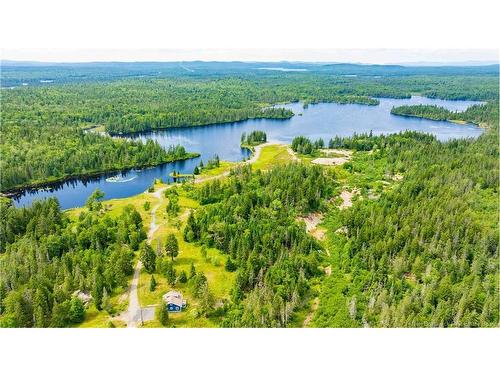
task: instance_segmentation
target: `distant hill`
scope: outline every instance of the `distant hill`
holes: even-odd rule
[[[499,76],[499,64],[485,65],[459,66],[425,66],[379,65],[340,63],[282,62],[241,62],[237,61],[229,62],[208,61],[170,62],[95,62],[77,63],[52,63],[32,61],[23,61],[1,60],[2,69],[1,80],[2,87],[24,86],[70,83],[104,81],[128,78],[158,78],[190,76],[205,77],[222,77],[232,75],[240,77],[262,75],[305,74],[336,75],[354,78],[359,76],[376,78],[394,76],[431,75],[480,75]]]

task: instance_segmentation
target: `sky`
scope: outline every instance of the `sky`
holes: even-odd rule
[[[466,63],[470,64],[498,62],[498,50],[492,49],[330,49],[326,48],[308,49],[288,49],[254,48],[240,49],[236,48],[222,49],[110,49],[103,48],[93,49],[79,49],[49,48],[41,49],[26,48],[22,49],[3,49],[2,54],[2,59],[7,60],[57,62],[125,61],[191,61],[195,60],[212,61],[297,61],[320,62],[340,62],[378,64],[453,64]]]
[[[187,61],[192,60],[287,61],[313,61],[373,63],[413,63],[424,62],[447,63],[474,61],[498,61],[500,26],[498,0],[421,0],[417,2],[393,0],[154,0],[17,0],[2,2],[2,21],[0,25],[0,46],[3,59],[50,61]]]

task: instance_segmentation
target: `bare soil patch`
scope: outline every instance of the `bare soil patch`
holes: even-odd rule
[[[331,276],[332,271],[331,266],[327,266],[329,267],[325,267],[324,270],[324,271],[327,276]]]
[[[323,240],[325,236],[326,232],[324,229],[317,228],[317,226],[321,223],[323,219],[323,215],[319,213],[313,213],[305,217],[300,217],[299,220],[301,220],[305,222],[307,232],[317,239],[319,240]]]
[[[353,152],[350,150],[332,149],[322,149],[324,150],[320,150],[326,155],[334,154],[338,155],[342,155],[342,156],[350,158],[352,156]]]
[[[315,164],[331,166],[341,165],[347,162],[351,159],[353,153],[351,150],[329,149],[323,149],[321,151],[323,155],[328,157],[322,157],[312,160],[312,163]],[[329,157],[331,155],[334,157]]]
[[[343,157],[337,157],[335,158],[316,158],[310,162],[314,164],[331,166],[341,165],[349,161],[349,158]]]
[[[394,181],[400,181],[405,177],[402,174],[398,173],[397,173],[393,175],[389,174],[386,174],[385,177]]]
[[[342,191],[340,195],[343,201],[338,208],[342,209],[340,210],[348,208],[352,206],[352,199],[354,196],[359,194],[359,190],[357,189],[353,189],[352,191],[346,190]]]
[[[320,302],[318,297],[316,297],[313,302],[311,309],[311,310],[306,317],[303,323],[303,327],[307,327],[310,323],[312,320],[314,313],[317,309],[319,306],[319,302]]]

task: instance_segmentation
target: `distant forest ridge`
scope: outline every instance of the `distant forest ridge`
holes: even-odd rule
[[[499,76],[499,64],[466,66],[414,66],[392,65],[373,65],[342,63],[278,62],[207,62],[203,61],[175,62],[99,62],[77,63],[50,63],[30,61],[19,61],[1,60],[2,73],[1,82],[2,87],[8,87],[26,85],[43,85],[63,83],[89,82],[137,77],[142,78],[200,77],[226,76],[238,74],[246,76],[261,76],[281,74],[320,74],[344,76],[349,78],[364,77],[370,77],[376,79],[380,77],[424,75],[446,76],[451,75],[476,75]]]

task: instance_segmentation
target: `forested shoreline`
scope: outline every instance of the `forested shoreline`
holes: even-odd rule
[[[2,92],[1,191],[78,175],[166,162],[194,156],[180,146],[165,150],[157,143],[128,141],[83,130],[91,126],[103,126],[111,133],[230,120],[265,113],[278,119],[291,115],[288,110],[268,106],[282,102],[344,101],[372,105],[378,96],[405,97],[416,92],[431,97],[488,101],[483,105],[473,105],[463,112],[453,112],[440,107],[424,105],[393,107],[392,114],[488,125],[484,133],[476,139],[463,139],[440,142],[434,136],[413,131],[387,135],[357,134],[350,137],[331,136],[330,140],[294,137],[290,149],[281,149],[288,163],[267,162],[263,170],[245,164],[198,184],[182,184],[183,196],[170,186],[157,202],[170,226],[162,241],[155,239],[156,250],[146,242],[145,220],[151,213],[155,196],[146,194],[147,200],[135,206],[124,204],[111,213],[98,190],[88,199],[86,206],[72,213],[61,210],[55,198],[35,202],[31,207],[17,208],[8,201],[0,200],[0,327],[67,327],[82,324],[90,307],[113,315],[119,302],[110,300],[126,290],[132,274],[134,261],[141,258],[151,276],[151,289],[157,288],[151,270],[166,289],[184,283],[193,284],[193,301],[200,303],[190,311],[223,327],[297,327],[297,320],[317,297],[317,310],[311,310],[310,326],[321,327],[499,327],[499,191],[498,76],[387,76],[383,78],[331,76],[325,73],[277,74],[246,73],[235,77],[216,75],[190,77],[140,78],[6,90]],[[207,277],[190,263],[174,262],[182,250],[177,239],[207,262],[207,249],[222,256],[230,291],[215,303]],[[334,156],[337,148],[348,150],[349,159],[336,166],[311,165],[311,160],[326,152],[326,145]],[[312,236],[303,221],[308,215],[323,217],[324,238]],[[254,145],[267,141],[265,132],[256,131],[242,136],[240,141]],[[206,165],[199,164],[198,173],[222,166],[216,154]],[[341,206],[342,194],[351,196],[350,205]],[[210,271],[216,273],[220,261],[214,258]],[[191,266],[189,279],[185,268]]]
[[[491,102],[484,106],[474,106],[461,113],[455,113],[455,119],[477,123],[487,122],[488,130],[476,140],[454,140],[442,143],[429,136],[423,135],[404,141],[396,136],[380,137],[359,136],[352,138],[335,138],[334,146],[374,151],[376,158],[386,157],[391,173],[404,176],[398,188],[382,195],[378,201],[361,200],[348,211],[332,214],[329,225],[332,231],[342,228],[346,236],[331,236],[329,242],[332,252],[332,277],[326,279],[314,325],[322,327],[371,326],[382,327],[494,327],[499,325],[499,271],[498,197],[499,187],[498,154],[498,104]],[[415,106],[414,111],[429,116],[430,111],[424,106]],[[413,110],[405,107],[404,112]]]
[[[491,101],[484,104],[478,104],[471,106],[464,111],[463,112],[451,111],[445,108],[434,105],[407,105],[391,108],[391,114],[401,116],[416,117],[439,121],[449,121],[471,123],[485,127],[489,124],[493,123],[498,116],[498,104]]]
[[[382,79],[367,75],[352,77],[328,74],[328,70],[340,68],[324,66],[315,71],[293,74],[278,72],[257,72],[243,69],[232,75],[220,70],[206,70],[194,75],[182,75],[174,68],[164,77],[134,77],[100,81],[103,67],[87,73],[94,78],[82,83],[72,83],[72,75],[67,83],[21,87],[2,91],[2,136],[0,140],[2,171],[0,192],[28,186],[42,186],[44,182],[53,182],[67,177],[156,164],[173,160],[156,146],[129,143],[127,148],[117,140],[82,134],[81,129],[101,127],[111,134],[123,134],[160,129],[241,121],[253,118],[287,119],[294,115],[292,111],[275,105],[281,103],[302,101],[306,107],[310,103],[328,102],[378,105],[377,97],[407,98],[415,93],[434,98],[452,99],[491,100],[498,98],[497,80],[490,70],[472,69],[470,75],[418,75],[419,69],[410,69],[407,76],[387,75]],[[52,69],[41,68],[12,69],[13,78],[20,79],[27,74],[47,80],[45,73]],[[95,150],[92,154],[99,155],[94,162],[86,147]],[[365,67],[362,71],[379,71],[377,67]],[[455,70],[437,69],[436,71],[456,74]],[[106,150],[107,161],[102,162],[102,150]]]
[[[143,168],[200,156],[195,153],[189,153],[181,146],[174,146],[165,151],[158,143],[149,140],[145,143],[127,140],[119,140],[84,131],[82,129],[50,127],[35,128],[10,126],[6,126],[2,133],[2,147],[0,161],[0,185],[2,193],[12,194],[28,188],[40,187],[70,179],[95,176],[115,171],[121,171],[133,168]],[[33,139],[40,139],[41,143],[33,143]]]

